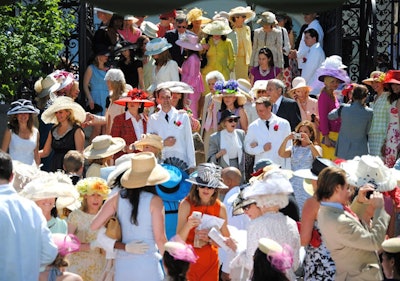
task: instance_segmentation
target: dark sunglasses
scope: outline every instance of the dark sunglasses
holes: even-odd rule
[[[230,123],[234,123],[233,122],[237,123],[238,122],[238,118],[232,118],[225,120]]]
[[[182,28],[186,29],[187,27],[188,26],[183,26],[177,25],[177,28],[180,28],[178,29]]]
[[[251,205],[255,204],[256,203],[252,203],[247,205],[243,207],[242,206],[243,211],[248,211],[250,209]]]
[[[206,186],[198,185],[199,188],[204,189],[204,188],[211,189],[215,189],[212,187]]]

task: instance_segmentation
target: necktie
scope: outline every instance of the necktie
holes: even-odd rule
[[[269,130],[269,121],[268,120],[264,122],[266,122],[267,129],[268,128]]]
[[[272,111],[275,115],[277,112],[277,105],[275,104],[273,104]]]
[[[169,117],[167,113],[165,116],[165,120],[166,120],[168,124],[169,121]]]

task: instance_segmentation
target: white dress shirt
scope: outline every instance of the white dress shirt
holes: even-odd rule
[[[314,19],[308,26],[305,30],[314,29],[317,31],[318,35],[318,41],[320,44],[321,48],[323,48],[323,43],[324,33],[322,28],[318,20],[316,19]],[[309,49],[310,48],[305,45],[304,36],[304,32],[303,32],[299,47],[297,56],[305,56]],[[303,67],[303,61],[299,62],[299,68],[302,69]]]

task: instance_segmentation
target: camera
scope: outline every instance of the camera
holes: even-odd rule
[[[301,140],[302,138],[301,133],[295,133],[294,135],[294,139],[297,140]]]
[[[374,191],[368,191],[366,194],[366,198],[369,199],[370,199],[370,198],[373,193],[375,191],[378,189],[378,185],[374,182],[370,181],[367,183],[370,184],[373,186],[374,190]]]

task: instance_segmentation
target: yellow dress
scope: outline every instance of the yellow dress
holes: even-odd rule
[[[216,70],[220,72],[224,75],[225,80],[229,80],[230,76],[230,72],[234,71],[235,61],[235,57],[233,49],[232,41],[229,39],[224,40],[220,39],[216,44],[213,39],[214,38],[210,38],[208,43],[209,49],[207,52],[207,64],[201,71],[205,88],[203,93],[204,95],[210,92],[207,84],[205,80],[205,76],[211,71]],[[202,40],[202,44],[206,44],[205,40],[206,39]]]
[[[89,251],[81,251],[74,253],[70,254],[68,257],[70,264],[67,270],[68,271],[78,274],[86,281],[99,281],[102,273],[106,263],[105,254],[99,249],[101,248],[97,248]],[[97,236],[97,231],[90,230],[90,226],[91,222],[95,216],[91,214],[86,213],[79,209],[74,211],[69,215],[68,220],[68,224],[71,224],[77,226],[76,232],[74,233],[82,243],[89,243],[95,240]]]
[[[234,29],[237,35],[238,47],[235,65],[235,75],[236,79],[242,78],[243,79],[249,80],[248,74],[248,70],[251,58],[252,50],[251,31],[249,26],[242,26],[242,27]]]

